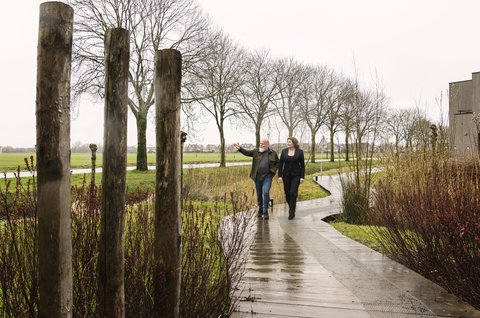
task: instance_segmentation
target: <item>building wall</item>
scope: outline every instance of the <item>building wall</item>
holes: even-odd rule
[[[477,127],[473,119],[475,114],[480,113],[480,73],[472,73],[472,80],[449,83],[449,115],[450,131],[449,142],[452,155],[457,156],[478,156],[479,143]]]
[[[474,114],[476,114],[480,113],[480,72],[475,72],[477,73],[472,73],[472,110]]]

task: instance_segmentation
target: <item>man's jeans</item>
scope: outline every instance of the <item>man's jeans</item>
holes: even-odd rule
[[[266,176],[263,180],[261,180],[257,178],[255,181],[255,185],[256,189],[257,199],[259,210],[259,214],[263,214],[263,216],[268,216],[268,209],[270,200],[269,196],[269,192],[272,184],[272,177],[269,175],[270,176]]]

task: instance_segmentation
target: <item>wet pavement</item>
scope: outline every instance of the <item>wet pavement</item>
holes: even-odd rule
[[[246,273],[242,281],[242,298],[238,310],[232,317],[344,317],[348,318],[365,317],[459,317],[480,318],[480,312],[420,275],[376,252],[344,236],[322,220],[326,216],[338,213],[340,207],[341,189],[339,176],[325,176],[316,181],[331,192],[331,196],[321,199],[298,203],[295,220],[288,220],[288,208],[284,205],[276,205],[270,215],[270,220],[257,220],[255,227],[254,242],[250,250]]]

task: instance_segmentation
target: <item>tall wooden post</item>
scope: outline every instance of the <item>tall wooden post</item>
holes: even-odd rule
[[[99,267],[98,310],[99,317],[125,317],[124,290],[124,223],[127,153],[127,117],[129,57],[129,33],[126,29],[116,28],[107,30],[105,45],[105,108],[104,141],[102,183],[102,194]]]
[[[156,133],[157,150],[155,220],[154,253],[155,262],[154,266],[154,291],[155,313],[157,317],[179,317],[179,309],[181,274],[181,146],[180,123],[180,98],[182,57],[179,51],[171,49],[156,51],[155,70]]]
[[[39,317],[72,317],[72,242],[71,238],[70,151],[70,88],[73,18],[73,9],[68,5],[57,2],[47,2],[40,5],[40,13],[37,60],[36,139],[37,167],[37,204],[38,226],[39,280],[39,292],[40,296]]]

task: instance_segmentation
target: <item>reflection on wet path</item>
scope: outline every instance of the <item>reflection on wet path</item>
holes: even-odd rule
[[[279,228],[278,223],[258,220],[254,243],[250,252],[251,262],[248,268],[257,273],[268,273],[268,276],[256,275],[250,278],[252,285],[256,282],[270,284],[272,275],[278,279],[275,283],[277,286],[288,290],[295,291],[301,283],[301,275],[303,272],[303,268],[305,257],[300,248],[294,241]]]

